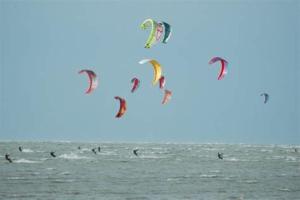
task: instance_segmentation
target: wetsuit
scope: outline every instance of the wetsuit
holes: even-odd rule
[[[12,161],[9,156],[9,154],[5,154],[5,159],[11,163],[12,163]]]
[[[52,157],[56,157],[55,152],[50,152],[50,154]]]
[[[219,159],[223,159],[223,154],[218,152],[218,157]]]
[[[138,149],[134,149],[136,150],[133,150],[133,153],[137,156],[138,156],[138,152],[137,154]]]

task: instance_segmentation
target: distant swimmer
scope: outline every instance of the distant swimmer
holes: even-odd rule
[[[138,150],[139,149],[134,149],[133,151],[134,155],[138,156],[138,152],[137,154]]]
[[[219,153],[218,151],[218,157],[219,159],[223,159],[223,153]]]
[[[81,150],[81,148],[82,147],[78,146],[78,150]]]
[[[9,155],[10,154],[5,154],[5,159],[11,163],[12,163],[12,161]]]
[[[298,151],[298,149],[296,148],[294,150],[296,154]]]
[[[21,153],[23,150],[21,146],[18,147],[18,148]]]
[[[99,145],[98,150],[99,153],[101,151],[101,147]]]
[[[50,152],[50,154],[52,157],[56,157],[55,152],[51,151],[53,152]]]
[[[97,148],[93,148],[92,150],[94,154],[97,154],[96,149]]]

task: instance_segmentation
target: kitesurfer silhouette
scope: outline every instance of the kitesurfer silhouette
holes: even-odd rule
[[[11,163],[12,163],[12,161],[9,155],[10,154],[5,154],[5,159]]]
[[[133,151],[134,155],[138,156],[138,152],[137,154],[138,150],[139,149],[134,149]]]
[[[92,151],[94,154],[97,154],[95,148],[93,148]]]
[[[55,152],[51,151],[53,152],[50,152],[50,154],[52,157],[56,157]]]
[[[219,159],[223,159],[223,153],[219,153],[218,151],[218,157]]]

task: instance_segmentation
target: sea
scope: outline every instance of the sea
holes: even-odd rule
[[[0,142],[0,200],[14,199],[21,200],[164,200],[224,200],[228,199],[239,200],[278,200],[295,200],[300,199],[300,146],[290,145],[259,145],[237,144],[204,144],[144,143],[101,143],[57,142]],[[5,154],[9,154],[13,163],[9,163],[5,158]],[[223,154],[223,159],[218,158],[218,152]],[[133,149],[138,149],[137,155],[133,154]],[[50,155],[51,151],[55,152],[56,158]],[[24,149],[21,153],[18,149],[19,145]],[[95,148],[96,154],[91,150]],[[100,152],[97,150],[100,145]]]

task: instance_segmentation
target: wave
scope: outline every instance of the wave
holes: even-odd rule
[[[281,188],[277,190],[285,192],[290,192],[291,190],[287,188]]]
[[[101,155],[118,155],[116,152],[108,151],[104,152],[97,152]]]
[[[25,178],[23,177],[8,177],[7,180],[25,180]]]
[[[60,175],[68,175],[72,174],[68,171],[63,171],[65,172],[61,172]]]
[[[248,184],[255,184],[259,182],[256,180],[245,180],[244,182]]]
[[[296,158],[292,156],[288,156],[284,159],[287,161],[296,161]]]
[[[203,178],[216,178],[219,176],[215,174],[203,174],[198,177]]]
[[[271,149],[262,149],[259,151],[264,152],[270,152],[270,153],[274,151]]]
[[[70,159],[74,160],[81,159],[89,159],[89,157],[84,156],[80,156],[74,153],[70,153],[68,154],[63,154],[57,157],[60,157],[58,158]]]
[[[226,158],[223,160],[227,161],[231,161],[235,162],[240,161],[239,159],[235,158]]]
[[[167,157],[159,156],[151,155],[153,156],[149,155],[140,155],[142,156],[137,156],[144,159],[163,159]],[[133,157],[137,157],[135,156],[130,156]]]
[[[34,151],[30,149],[23,149],[22,152],[27,153],[33,153]]]
[[[83,148],[78,151],[83,152],[85,152],[89,151],[89,152],[93,150],[87,148]]]
[[[296,157],[290,156],[273,156],[270,158],[267,159],[276,160],[282,160],[280,159],[287,161],[295,161],[298,159]]]
[[[41,162],[35,161],[24,159],[20,159],[13,162],[18,163],[39,163]]]
[[[220,173],[220,170],[210,170],[211,173]]]

